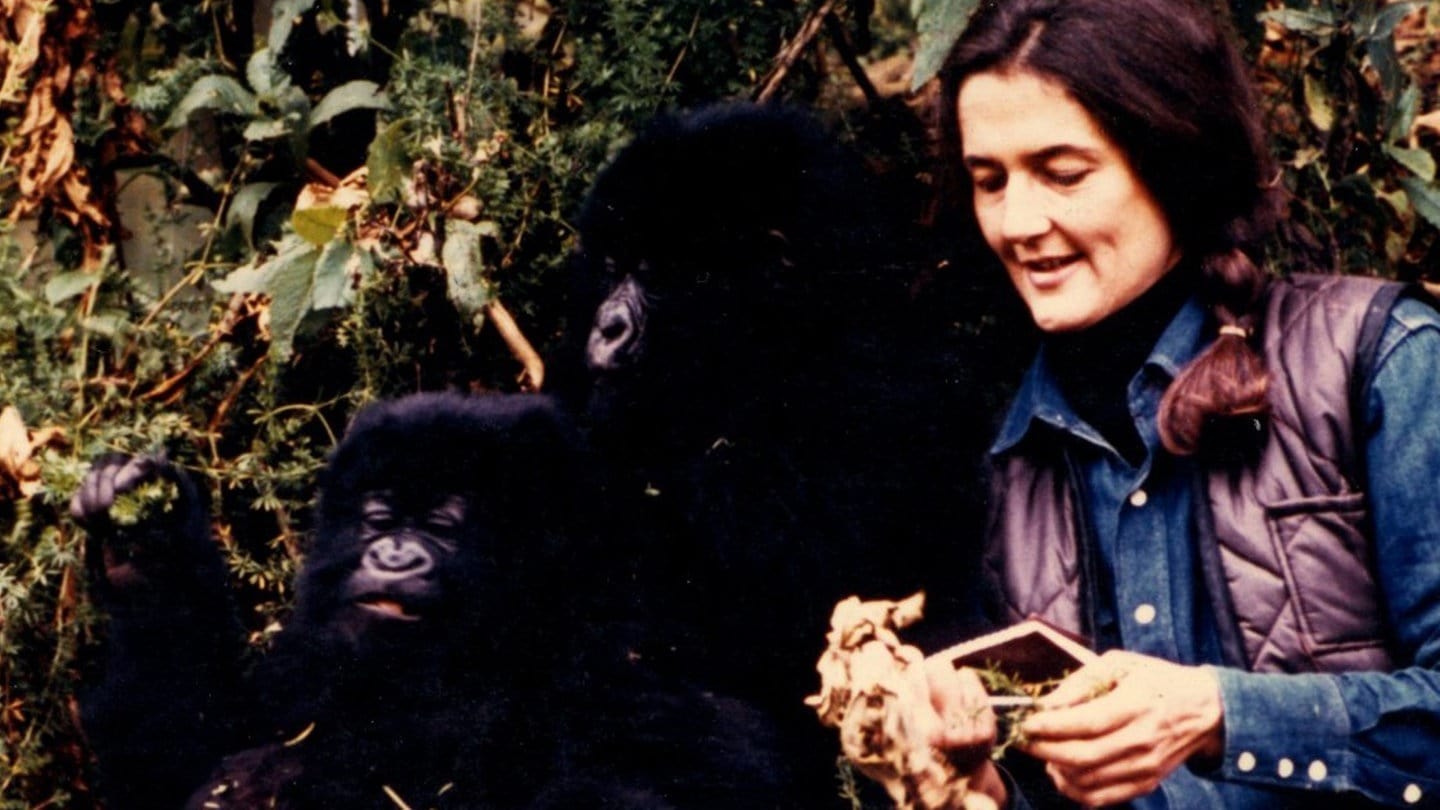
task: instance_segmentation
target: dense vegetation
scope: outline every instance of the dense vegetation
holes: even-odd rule
[[[975,0],[499,0],[255,0],[5,0],[0,3],[0,210],[0,570],[0,809],[87,805],[83,747],[71,721],[71,693],[96,622],[84,599],[81,536],[62,514],[88,458],[107,451],[162,452],[200,474],[224,519],[216,525],[260,647],[288,606],[287,584],[306,545],[312,475],[357,403],[415,389],[511,390],[544,385],[542,357],[567,330],[569,214],[603,160],[656,111],[745,95],[817,105],[904,186],[924,192],[922,93],[908,97],[910,76],[927,77]],[[1226,5],[1256,64],[1292,204],[1293,241],[1276,256],[1419,280],[1440,260],[1440,188],[1435,181],[1440,119],[1440,2],[1230,0]],[[960,312],[957,329],[983,329],[975,313]]]

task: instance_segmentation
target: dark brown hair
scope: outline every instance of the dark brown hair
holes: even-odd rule
[[[970,76],[989,71],[1029,72],[1062,85],[1127,156],[1136,173],[1158,201],[1189,264],[1199,267],[1199,293],[1221,326],[1221,333],[1172,383],[1160,405],[1159,428],[1165,447],[1180,455],[1195,453],[1208,426],[1237,418],[1254,419],[1267,413],[1268,374],[1261,357],[1250,344],[1267,278],[1260,266],[1261,244],[1275,223],[1277,170],[1266,146],[1254,93],[1244,62],[1212,10],[1192,0],[985,0],[978,9],[942,69],[938,114],[949,184],[953,192],[968,198],[968,180],[957,170],[960,141],[957,107],[959,89]]]

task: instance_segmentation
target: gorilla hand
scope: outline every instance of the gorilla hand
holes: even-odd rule
[[[112,454],[97,459],[70,503],[71,514],[88,532],[87,556],[93,581],[103,593],[112,596],[150,589],[192,570],[198,558],[215,556],[209,540],[204,509],[192,481],[162,457]]]

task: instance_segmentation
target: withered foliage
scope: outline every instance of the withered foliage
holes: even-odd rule
[[[827,639],[828,645],[817,666],[821,681],[821,691],[805,701],[815,709],[823,724],[839,729],[842,753],[857,770],[882,784],[895,805],[903,810],[926,810],[961,807],[965,810],[993,810],[995,803],[987,796],[969,790],[969,780],[931,742],[935,729],[924,669],[924,654],[917,648],[903,643],[896,632],[918,621],[923,614],[924,594],[919,592],[902,601],[846,599],[835,606]]]
[[[74,123],[77,89],[91,86],[99,88],[113,108],[114,125],[109,151],[134,150],[143,142],[144,118],[130,110],[123,91],[122,78],[108,65],[96,64],[96,44],[99,36],[91,0],[73,0],[55,5],[41,0],[0,0],[0,33],[4,39],[0,61],[0,116],[19,116],[0,164],[14,167],[17,198],[9,214],[11,222],[42,211],[58,216],[83,235],[85,267],[95,267],[104,246],[113,242],[113,219],[85,162],[78,159]]]

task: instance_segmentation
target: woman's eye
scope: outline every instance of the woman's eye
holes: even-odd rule
[[[976,190],[986,193],[996,193],[1000,191],[1005,187],[1006,179],[1003,174],[995,173],[984,173],[980,174],[972,175],[972,184]]]
[[[1081,169],[1079,170],[1052,170],[1047,172],[1050,182],[1057,186],[1064,187],[1072,187],[1077,185],[1085,179],[1090,173],[1088,169]]]

